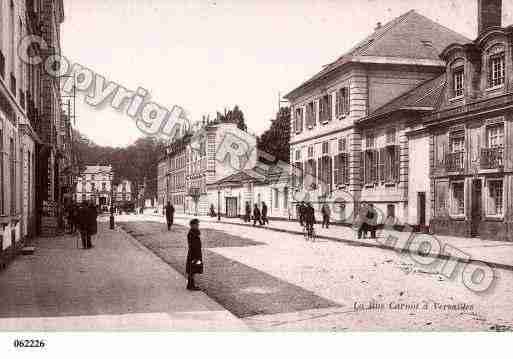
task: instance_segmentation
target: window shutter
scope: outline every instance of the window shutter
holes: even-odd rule
[[[369,154],[367,150],[362,152],[362,159],[363,177],[363,182],[364,184],[368,184],[370,181],[369,182],[370,176],[370,170],[369,172],[371,162],[369,161],[368,154]]]
[[[386,157],[385,159],[386,153],[386,148],[380,148],[379,153],[379,166],[378,164],[379,170],[379,181],[381,181],[383,182],[387,179],[385,177],[387,172],[386,171],[385,167],[386,165]]]
[[[317,107],[316,105],[317,101],[313,101],[312,104],[311,122],[311,124],[314,128],[316,126],[317,112]]]
[[[396,146],[398,145],[394,146],[394,152],[395,156],[394,163],[394,178],[396,182],[399,182],[400,178],[400,146]]]
[[[346,89],[346,106],[345,113],[348,114],[350,113],[350,89],[348,86]]]
[[[331,94],[329,95],[328,95],[327,112],[327,117],[328,121],[331,121],[332,119],[332,104],[333,98]]]
[[[343,170],[343,183],[348,184],[349,184],[349,155],[348,153],[344,153],[343,156],[343,164],[342,162]]]
[[[339,155],[335,156],[334,171],[334,181],[335,185],[337,185],[341,184],[340,172],[341,170],[341,158],[342,154],[337,154]]]
[[[330,157],[328,157],[328,178],[328,186],[330,193],[333,191],[333,159],[330,155]]]

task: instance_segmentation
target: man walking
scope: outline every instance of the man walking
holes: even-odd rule
[[[298,207],[298,210],[299,222],[302,228],[304,225],[305,219],[306,207],[304,202],[301,202]]]
[[[172,205],[170,201],[168,201],[165,207],[165,213],[168,231],[172,229],[171,228],[174,222],[174,215],[175,209],[173,205]]]
[[[323,228],[329,228],[329,227],[331,212],[330,206],[326,203],[324,203],[321,210],[323,218],[322,227]]]
[[[315,215],[315,211],[311,203],[310,202],[305,206],[304,213],[304,220],[306,227],[307,232],[311,237],[313,234],[314,225],[316,222]]]
[[[267,216],[268,214],[268,208],[265,202],[262,202],[262,221],[264,225],[267,224],[269,224],[269,221]]]
[[[98,211],[96,206],[92,200],[89,204],[88,208],[86,210],[87,225],[86,248],[89,249],[93,247],[92,242],[92,236],[97,234],[97,223]]]
[[[77,223],[78,231],[79,231],[83,249],[88,249],[88,224],[89,212],[88,208],[87,203],[82,203],[78,209],[77,212]]]
[[[362,202],[358,216],[357,222],[358,228],[358,239],[366,238],[368,229],[367,220],[368,212],[368,208],[365,202]]]
[[[251,220],[251,208],[249,202],[246,202],[245,211],[245,216],[244,220],[249,223]]]
[[[367,214],[367,228],[370,230],[372,239],[376,239],[377,216],[377,213],[372,203],[370,203],[369,206]]]
[[[261,225],[263,224],[261,218],[261,214],[260,209],[259,209],[257,204],[254,205],[253,214],[253,226],[256,226],[257,220],[259,223],[259,225]]]

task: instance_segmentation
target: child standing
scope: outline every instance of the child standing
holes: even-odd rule
[[[190,229],[187,236],[188,242],[188,249],[186,265],[186,272],[188,276],[188,280],[187,287],[188,290],[200,290],[200,288],[196,287],[194,280],[194,275],[203,273],[202,246],[200,236],[199,223],[199,219],[192,219],[190,222]]]

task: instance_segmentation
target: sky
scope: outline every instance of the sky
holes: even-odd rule
[[[267,129],[278,108],[279,94],[284,95],[348,50],[357,42],[372,33],[377,22],[384,23],[412,9],[472,39],[477,35],[477,0],[321,0],[317,1],[297,0],[238,0],[234,1],[138,0],[65,0],[65,21],[61,27],[62,54],[73,63],[78,63],[131,90],[141,87],[148,90],[153,101],[170,109],[175,105],[183,107],[192,121],[200,120],[203,115],[211,115],[237,104],[244,113],[247,125],[252,132],[260,134]],[[125,146],[143,136],[131,118],[108,107],[98,109],[85,104],[82,97],[78,97],[76,112],[78,129],[99,145]],[[504,0],[503,5],[503,25],[513,24],[513,1]]]

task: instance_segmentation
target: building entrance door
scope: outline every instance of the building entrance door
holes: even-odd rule
[[[481,179],[476,179],[472,181],[471,206],[471,236],[479,236],[479,229],[480,223],[482,219],[482,183]]]
[[[227,197],[226,200],[226,216],[230,218],[234,218],[239,216],[238,215],[237,197]]]

